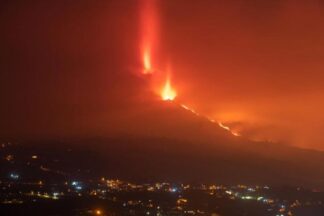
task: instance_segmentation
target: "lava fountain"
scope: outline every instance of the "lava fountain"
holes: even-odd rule
[[[152,69],[151,60],[150,52],[151,51],[148,50],[144,51],[143,55],[143,59],[144,69],[143,73],[146,74],[152,73]]]
[[[162,100],[167,101],[173,101],[177,95],[176,91],[172,88],[170,79],[168,78],[166,81],[166,82],[162,90],[161,95]]]
[[[153,71],[152,65],[153,51],[156,51],[157,47],[158,25],[157,2],[156,0],[142,0],[141,3],[141,19],[140,23],[141,31],[141,43],[140,47],[143,65],[144,69],[142,72],[144,74],[152,74],[154,70]]]

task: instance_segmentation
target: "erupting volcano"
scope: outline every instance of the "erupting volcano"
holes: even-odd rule
[[[165,84],[161,93],[161,96],[164,101],[173,101],[175,98],[177,94],[175,90],[172,88],[171,84],[170,79],[167,79],[166,83]]]
[[[60,166],[62,173],[73,173],[61,177],[74,181],[81,176],[80,167],[84,166],[82,178],[87,179],[105,176],[110,178],[127,179],[134,178],[134,182],[190,182],[205,183],[212,182],[218,185],[243,184],[251,185],[276,184],[312,185],[324,187],[324,152],[316,151],[324,148],[321,132],[324,128],[324,86],[323,63],[324,43],[321,16],[324,12],[317,4],[302,4],[259,0],[247,4],[244,0],[238,1],[157,0],[55,1],[37,1],[31,5],[28,1],[7,1],[0,10],[3,33],[0,41],[2,51],[0,69],[0,95],[3,105],[0,109],[0,159],[8,165],[5,172],[2,166],[0,174],[4,194],[13,181],[19,186],[11,189],[19,192],[22,182],[31,183],[31,174],[35,171],[35,183],[40,180],[38,171],[51,174],[42,181],[47,183],[40,190],[47,188],[51,194],[56,188],[56,182],[52,181],[51,176]],[[30,145],[30,149],[13,152],[11,143]],[[92,190],[83,184],[87,201]],[[5,201],[9,196],[0,197],[0,204]],[[172,204],[177,193],[171,192]],[[143,190],[145,196],[151,196],[150,191]],[[296,147],[303,147],[318,150],[305,150]],[[77,190],[70,193],[77,195]]]
[[[157,37],[158,33],[157,2],[154,0],[143,0],[142,3],[141,18],[140,22],[141,26],[141,40],[142,40],[140,48],[142,59],[143,67],[141,70],[143,75],[152,74],[153,80],[151,77],[150,80],[156,81],[153,83],[162,83],[157,79],[161,79],[161,77],[167,77],[160,91],[156,91],[160,96],[163,101],[174,101],[177,96],[177,92],[175,88],[171,83],[169,67],[165,70],[158,69],[159,77],[152,73],[157,69],[155,64],[154,68],[152,64],[153,53],[157,53]],[[176,105],[189,111],[197,116],[200,116],[204,118],[209,120],[210,122],[215,123],[215,120],[204,115],[196,111],[187,105],[175,103]],[[223,123],[218,123],[218,126],[228,131],[235,136],[241,136],[237,133],[232,131],[229,127],[222,124]]]

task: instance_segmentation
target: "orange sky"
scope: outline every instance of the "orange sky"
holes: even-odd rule
[[[269,2],[259,1],[207,1],[193,1],[187,4],[182,1],[174,1],[166,3],[161,3],[163,11],[163,31],[167,33],[162,40],[167,58],[172,60],[176,84],[179,88],[179,98],[202,112],[228,123],[246,135],[255,139],[282,140],[307,148],[324,148],[321,132],[324,128],[324,101],[323,76],[324,38],[323,17],[324,5],[318,1],[273,1]]]
[[[63,128],[74,133],[81,124],[85,132],[93,124],[103,126],[114,119],[116,111],[132,112],[128,100],[145,99],[149,91],[163,86],[168,70],[172,75],[172,85],[176,88],[178,100],[200,112],[226,123],[237,130],[245,136],[256,139],[280,140],[307,148],[324,149],[322,134],[324,127],[324,77],[323,73],[324,45],[324,5],[319,1],[236,1],[156,0],[154,6],[145,6],[145,0],[131,0],[127,1],[100,1],[96,2],[80,1],[77,5],[54,1],[35,1],[32,5],[25,2],[6,2],[0,12],[3,29],[0,74],[0,99],[7,105],[0,108],[2,136],[28,134],[55,134]],[[138,71],[143,71],[143,46],[149,46],[152,57],[152,66],[158,74],[147,79],[137,77]],[[143,12],[152,7],[154,20],[148,20],[149,26],[155,27],[143,30]],[[71,117],[72,126],[63,123]],[[141,37],[144,31],[148,37]],[[46,125],[49,131],[43,131]],[[144,43],[150,39],[149,45]]]

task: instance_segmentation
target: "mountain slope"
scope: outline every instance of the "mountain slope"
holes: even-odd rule
[[[324,152],[300,149],[286,145],[263,142],[255,142],[239,137],[234,136],[224,129],[202,117],[196,116],[174,103],[157,101],[148,103],[143,106],[132,107],[135,111],[119,122],[123,129],[99,138],[67,139],[49,144],[45,141],[28,143],[22,146],[30,152],[41,154],[40,158],[46,158],[42,162],[43,166],[48,167],[52,170],[61,170],[57,173],[66,173],[70,176],[103,176],[128,179],[137,181],[164,180],[169,180],[185,182],[212,182],[226,184],[236,184],[240,183],[251,184],[293,185],[324,188],[324,173],[321,168],[324,161]]]

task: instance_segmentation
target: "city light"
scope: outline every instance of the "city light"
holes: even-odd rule
[[[19,179],[19,175],[15,173],[11,173],[10,176],[10,178],[14,180],[18,180]]]

